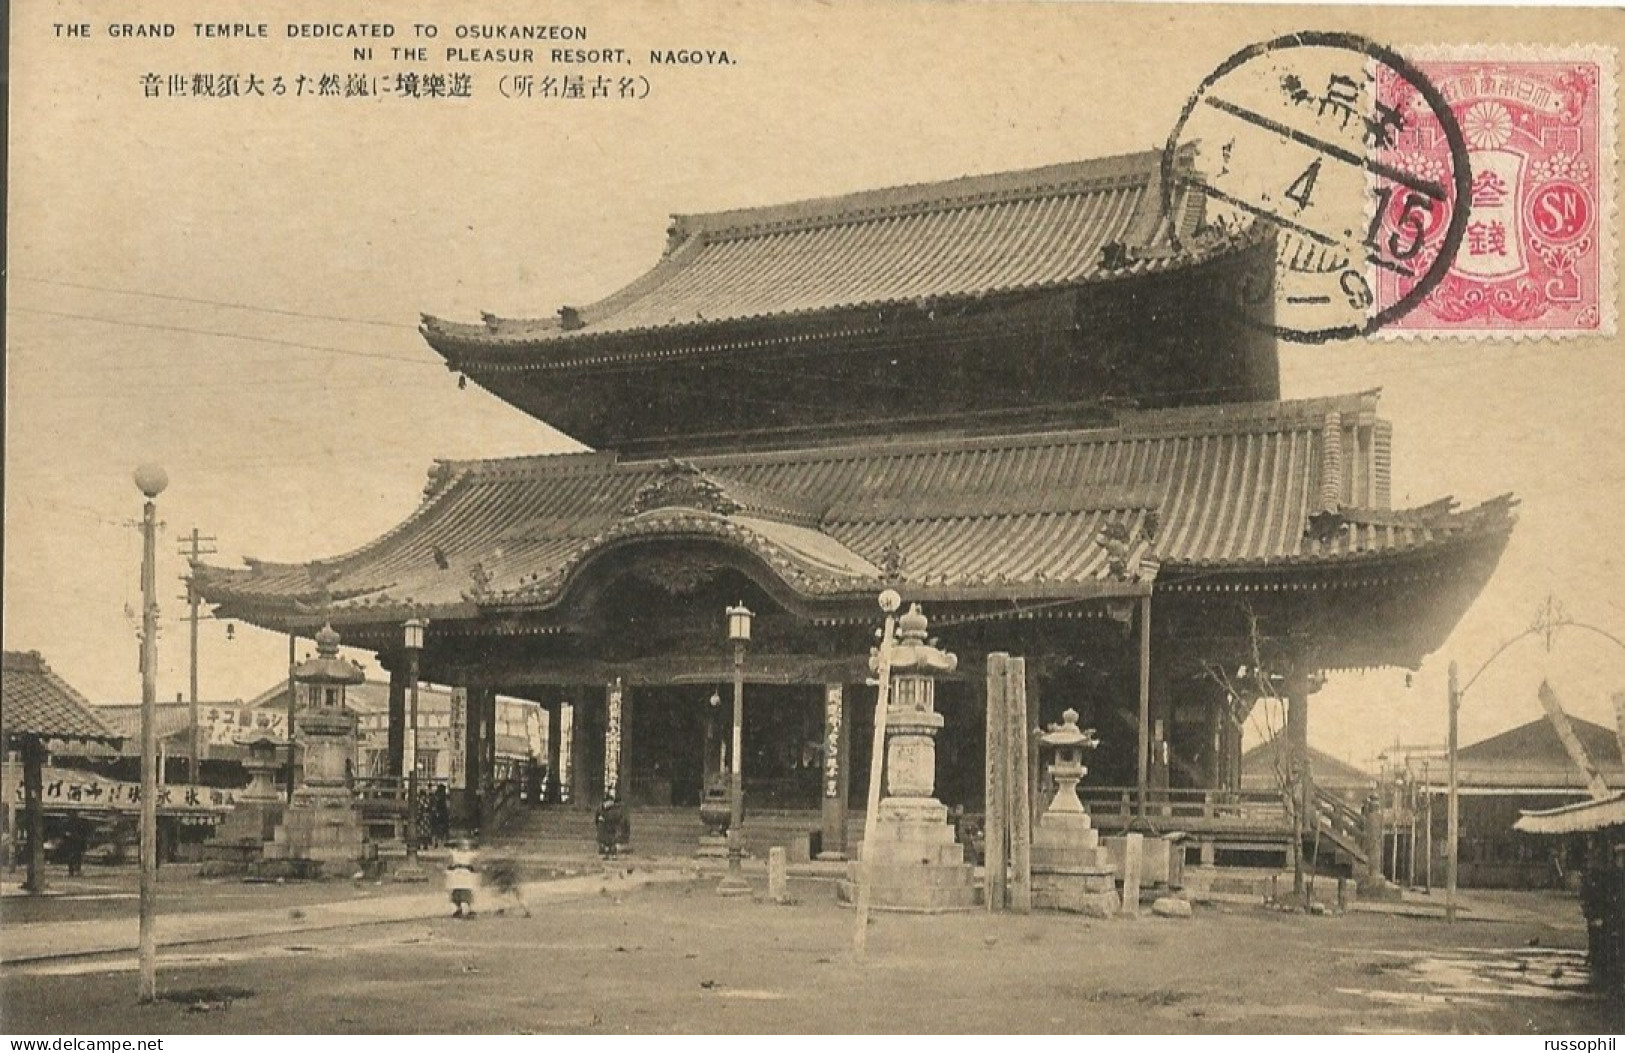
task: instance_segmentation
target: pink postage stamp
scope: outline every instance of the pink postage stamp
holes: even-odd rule
[[[1615,91],[1612,47],[1510,48],[1467,46],[1408,51],[1408,55],[1443,96],[1465,139],[1471,175],[1467,223],[1447,273],[1420,303],[1379,331],[1385,338],[1556,338],[1612,335],[1616,328],[1614,256]],[[1372,269],[1376,306],[1400,301],[1444,245],[1449,202],[1390,194],[1376,203],[1386,235],[1417,246],[1416,267]],[[1413,116],[1380,153],[1383,162],[1423,178],[1444,172],[1451,160],[1440,122],[1417,97],[1413,84],[1379,67],[1376,88],[1380,104]]]

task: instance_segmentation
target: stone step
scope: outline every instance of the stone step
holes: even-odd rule
[[[874,846],[875,862],[902,865],[955,866],[964,864],[964,847],[956,843],[937,844],[902,843],[877,841]],[[853,859],[863,859],[863,842],[854,847]]]
[[[974,869],[967,865],[929,865],[883,862],[876,860],[872,867],[872,879],[877,887],[915,886],[945,888],[970,886],[977,884]],[[854,861],[847,864],[847,880],[858,881],[864,868],[862,863]]]
[[[873,910],[934,913],[975,909],[982,900],[980,887],[976,885],[948,887],[905,885],[884,885],[877,883],[871,888],[870,905]],[[855,903],[857,898],[857,884],[849,878],[837,882],[837,899],[844,903]]]

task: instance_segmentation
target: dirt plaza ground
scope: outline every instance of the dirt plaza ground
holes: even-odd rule
[[[1059,915],[876,915],[865,961],[851,957],[852,912],[838,906],[827,877],[792,879],[792,904],[716,897],[714,875],[675,871],[641,886],[622,874],[590,874],[532,887],[533,917],[484,911],[471,922],[436,916],[196,943],[161,952],[158,1003],[137,1005],[134,955],[126,951],[13,961],[0,968],[0,1007],[9,1033],[305,1033],[1084,1032],[1577,1033],[1625,1029],[1625,1009],[1586,990],[1578,906],[1571,897],[1517,896],[1452,927],[1435,918],[1364,912],[1322,916],[1283,913],[1248,903],[1199,904],[1192,919],[1089,919]],[[302,919],[320,898],[369,897],[374,907],[433,909],[428,888],[337,884],[260,887],[172,876],[167,894],[200,910],[257,899],[256,911]],[[129,900],[62,897],[22,905],[9,896],[0,915],[15,934],[58,923]]]

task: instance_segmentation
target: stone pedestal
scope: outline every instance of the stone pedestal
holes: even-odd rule
[[[866,865],[871,882],[870,905],[875,910],[938,912],[974,908],[980,895],[973,866],[965,862],[963,846],[956,842],[946,807],[934,798],[935,737],[943,725],[943,717],[934,711],[934,676],[955,669],[958,659],[926,643],[926,619],[916,603],[898,622],[899,639],[892,651],[892,693],[886,719],[886,795],[879,805],[874,823],[874,842],[858,844],[855,859],[848,863],[848,876],[838,884],[838,897],[853,903]]]
[[[271,860],[306,860],[322,863],[329,875],[348,876],[350,867],[359,866],[365,855],[365,832],[357,809],[350,802],[302,800],[297,791],[295,799],[275,831],[273,840],[264,846],[264,858]]]
[[[280,801],[247,801],[239,800],[216,828],[213,839],[216,844],[247,845],[262,845],[273,840],[275,831],[283,816],[284,807]]]
[[[323,864],[329,874],[342,871],[345,876],[365,858],[365,831],[360,811],[348,784],[354,748],[357,717],[343,708],[317,708],[303,712],[298,723],[305,745],[305,783],[295,793],[272,839],[263,849],[267,860],[304,860]]]
[[[955,842],[953,828],[947,822],[947,807],[931,799],[889,799],[881,804],[875,827],[875,843],[859,842],[856,859],[847,863],[847,876],[838,883],[838,896],[842,902],[855,902],[865,860],[873,853],[871,907],[876,910],[935,912],[969,909],[977,905],[980,892],[972,866],[964,861],[963,846]]]
[[[1033,898],[1035,908],[1078,912],[1103,917],[1114,915],[1121,906],[1116,884],[1116,870],[1105,847],[1101,846],[1098,831],[1092,828],[1088,815],[1082,812],[1057,814],[1052,811],[1042,817],[1032,843]]]

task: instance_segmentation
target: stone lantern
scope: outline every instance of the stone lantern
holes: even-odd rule
[[[249,785],[237,793],[238,801],[259,804],[280,802],[281,795],[276,784],[276,776],[280,766],[277,754],[283,743],[281,739],[262,731],[249,738],[239,737],[235,742],[246,754],[242,761],[242,765],[250,780]]]
[[[1116,889],[1116,871],[1078,795],[1076,786],[1087,773],[1082,751],[1099,746],[1093,729],[1079,729],[1077,710],[1066,709],[1060,722],[1039,738],[1040,746],[1052,754],[1049,769],[1058,789],[1034,832],[1031,851],[1033,901],[1034,907],[1079,912],[1105,917],[1116,913],[1120,903]]]
[[[874,844],[863,843],[840,888],[841,897],[854,900],[865,859],[872,851],[870,904],[877,910],[943,911],[975,907],[978,892],[972,865],[964,861],[964,847],[956,842],[946,807],[934,797],[935,739],[944,726],[943,716],[934,710],[936,677],[956,671],[958,659],[927,640],[928,620],[916,603],[897,622],[897,638],[891,650],[890,674],[891,694],[886,712],[886,752],[885,795],[878,806]],[[879,670],[879,654],[871,657],[871,669]]]
[[[235,742],[246,753],[242,764],[250,779],[249,785],[237,792],[232,809],[223,819],[215,834],[214,841],[218,844],[233,845],[239,852],[263,854],[263,846],[272,840],[284,810],[283,797],[275,781],[281,765],[277,756],[284,741],[262,730],[246,738],[239,737]]]
[[[357,738],[357,717],[346,705],[346,688],[364,681],[363,671],[339,656],[340,635],[328,624],[316,634],[317,655],[296,666],[292,677],[305,705],[296,720],[304,748],[303,782],[294,794],[273,841],[265,846],[265,858],[351,865],[364,858],[365,831],[351,787]]]

